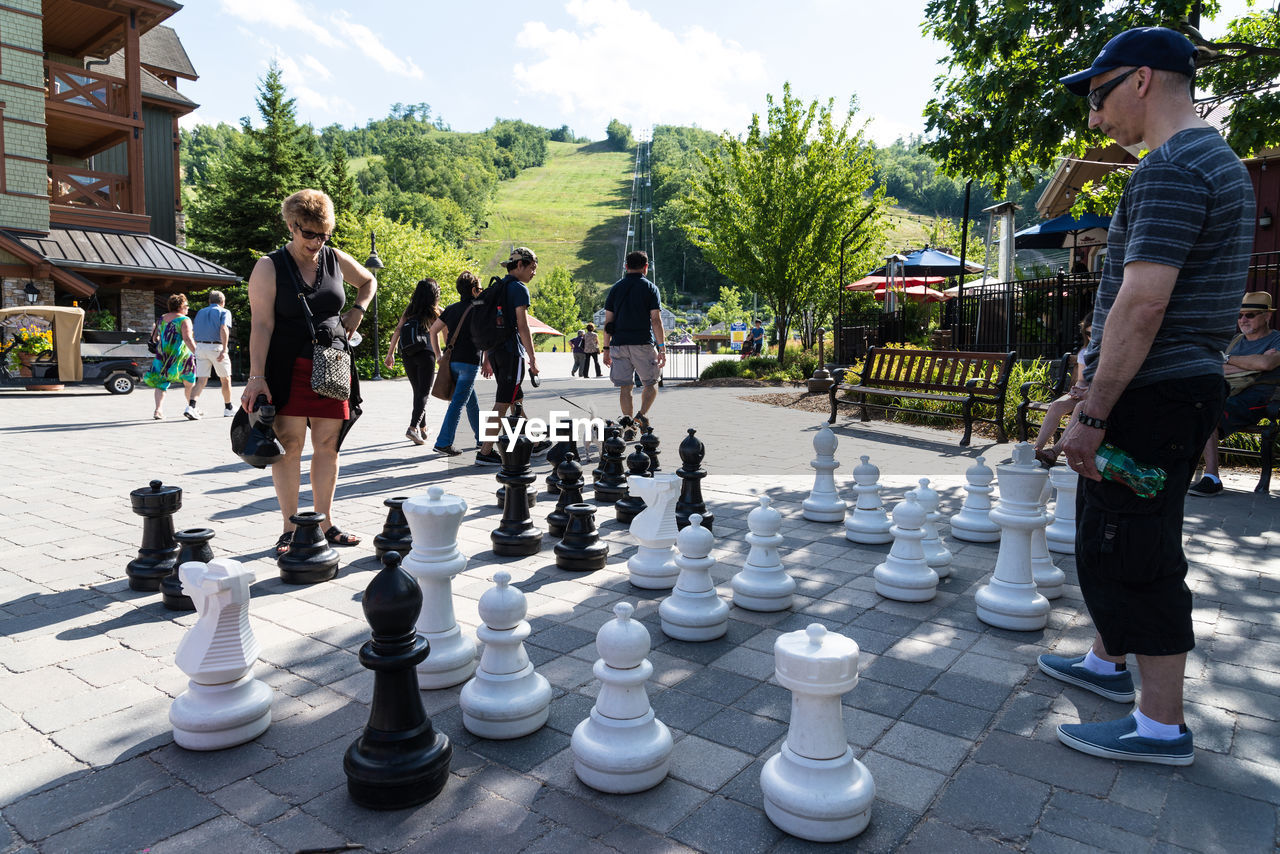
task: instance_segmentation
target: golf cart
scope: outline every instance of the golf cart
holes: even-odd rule
[[[149,367],[150,355],[142,335],[118,342],[90,343],[84,341],[84,311],[77,307],[27,306],[0,309],[0,331],[33,326],[53,330],[53,349],[39,353],[30,367],[31,376],[20,376],[10,366],[10,352],[17,343],[12,337],[0,344],[0,387],[44,386],[55,384],[102,384],[111,394],[129,394],[142,379]]]

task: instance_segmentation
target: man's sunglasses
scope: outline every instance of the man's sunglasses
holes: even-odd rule
[[[1124,80],[1139,69],[1135,67],[1121,75],[1091,90],[1087,94],[1087,101],[1089,106],[1092,111],[1100,111],[1107,96]]]
[[[1239,313],[1238,318],[1241,319],[1252,319],[1262,313],[1264,313],[1260,311],[1253,311],[1249,312],[1243,312]]]
[[[297,231],[305,240],[320,240],[327,243],[332,237],[332,233],[318,232],[313,231],[294,225]]]

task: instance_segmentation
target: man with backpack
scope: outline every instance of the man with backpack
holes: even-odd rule
[[[536,274],[537,260],[535,253],[527,247],[516,247],[502,266],[509,272],[500,280],[493,281],[477,300],[470,320],[472,337],[478,349],[485,350],[482,371],[483,376],[494,376],[497,382],[497,391],[493,410],[500,419],[523,398],[522,383],[526,373],[536,376],[539,372],[528,322],[530,295],[527,285]],[[475,460],[477,465],[501,465],[501,460],[491,441],[485,441],[477,452]]]
[[[614,284],[606,297],[602,352],[604,364],[610,368],[610,380],[620,389],[621,423],[624,430],[624,440],[631,441],[639,428],[648,426],[647,413],[656,399],[661,372],[666,360],[664,343],[665,337],[660,314],[660,295],[655,284],[647,279],[648,255],[642,251],[633,251],[625,257],[625,276]],[[632,390],[637,378],[642,386],[640,412],[633,418]]]

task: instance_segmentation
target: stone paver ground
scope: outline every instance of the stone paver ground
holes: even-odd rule
[[[974,595],[992,571],[997,547],[944,540],[955,554],[952,573],[927,604],[896,603],[874,594],[871,572],[889,549],[847,543],[840,525],[806,522],[799,507],[811,484],[812,437],[820,417],[743,400],[752,390],[669,386],[655,411],[664,469],[675,470],[685,427],[695,427],[707,446],[705,494],[716,516],[715,579],[723,596],[746,554],[746,515],[766,493],[784,514],[784,561],[800,583],[791,611],[767,615],[733,608],[727,637],[700,645],[669,640],[657,624],[658,596],[629,586],[624,562],[635,546],[607,508],[596,518],[612,549],[606,570],[584,575],[556,570],[548,536],[539,556],[496,560],[487,537],[497,521],[492,470],[447,463],[403,440],[410,391],[404,382],[367,383],[365,415],[343,449],[336,521],[366,537],[363,545],[343,551],[338,579],[308,588],[281,584],[269,547],[279,530],[270,476],[231,457],[216,390],[203,397],[211,418],[186,423],[176,394],[166,401],[171,420],[152,422],[149,389],[123,398],[88,389],[52,394],[0,392],[0,428],[5,468],[0,498],[0,851],[292,851],[357,843],[372,851],[627,851],[785,852],[824,848],[789,837],[770,824],[763,812],[758,773],[786,736],[790,695],[773,680],[772,645],[779,634],[819,622],[859,642],[861,681],[844,699],[847,736],[878,785],[870,827],[842,850],[931,852],[1032,851],[1262,852],[1275,849],[1280,789],[1280,656],[1275,498],[1251,493],[1255,478],[1235,476],[1221,498],[1188,500],[1187,544],[1199,642],[1188,666],[1188,712],[1198,749],[1195,765],[1182,769],[1124,764],[1083,756],[1056,742],[1057,723],[1118,717],[1126,709],[1040,675],[1037,653],[1082,651],[1092,635],[1068,556],[1054,556],[1069,580],[1044,632],[1011,632],[988,627],[975,616]],[[382,814],[357,807],[347,798],[340,757],[367,719],[372,678],[355,657],[367,634],[360,595],[377,568],[372,547],[390,495],[421,493],[438,483],[469,502],[460,545],[471,561],[454,584],[456,612],[468,633],[477,623],[476,602],[500,564],[529,596],[530,656],[556,690],[546,728],[510,742],[477,740],[462,727],[456,688],[422,693],[427,712],[455,744],[450,781],[438,799],[415,809]],[[257,573],[250,618],[264,650],[256,672],[275,690],[272,726],[252,743],[215,753],[190,753],[174,745],[166,713],[187,680],[172,662],[176,645],[195,617],[166,611],[156,595],[129,591],[123,570],[140,543],[141,520],[131,512],[127,494],[155,477],[185,489],[177,527],[211,526],[215,554],[245,559]],[[669,778],[650,792],[620,797],[588,790],[573,776],[569,735],[594,702],[594,634],[619,600],[634,602],[653,639],[651,702],[678,739]],[[1012,445],[957,446],[958,433],[876,422],[865,426],[845,415],[838,425],[841,490],[863,452],[882,467],[890,505],[924,475],[942,492],[944,517],[959,509],[964,470],[980,452],[994,465],[1007,460]],[[603,414],[615,414],[617,396],[599,381],[549,379],[530,395],[530,414],[542,414],[564,394]],[[543,495],[532,513],[540,521],[554,504]],[[433,400],[428,419],[437,424],[443,407]]]

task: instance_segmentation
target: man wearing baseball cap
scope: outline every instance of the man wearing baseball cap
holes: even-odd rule
[[[1187,486],[1202,449],[1218,421],[1225,395],[1222,363],[1245,284],[1255,210],[1252,188],[1246,170],[1218,133],[1199,118],[1191,100],[1195,48],[1175,30],[1145,26],[1111,38],[1089,68],[1061,79],[1071,92],[1086,96],[1090,124],[1123,146],[1142,145],[1150,151],[1131,174],[1109,228],[1107,256],[1095,302],[1092,340],[1081,355],[1090,389],[1060,445],[1064,459],[1081,477],[1077,509],[1076,561],[1081,591],[1097,632],[1091,650],[1077,657],[1040,655],[1039,666],[1047,675],[1119,703],[1130,704],[1136,695],[1125,657],[1132,653],[1143,678],[1138,708],[1115,721],[1059,725],[1058,738],[1067,746],[1099,757],[1184,766],[1194,762],[1193,739],[1183,716],[1183,683],[1187,652],[1194,647],[1191,594],[1185,582],[1187,565],[1182,548],[1183,508]],[[1104,440],[1141,463],[1165,469],[1166,485],[1152,498],[1141,498],[1121,482],[1101,479],[1094,457]]]
[[[508,272],[498,286],[506,289],[500,310],[515,316],[515,334],[485,353],[482,365],[483,376],[493,375],[497,383],[494,411],[500,419],[523,398],[522,384],[526,371],[533,376],[539,373],[534,347],[528,324],[528,311],[531,300],[527,285],[536,274],[537,257],[531,249],[521,246],[513,249],[507,261],[499,262]],[[501,465],[501,460],[491,442],[484,442],[477,451],[475,461],[477,465]],[[547,443],[539,443],[534,453],[546,450]]]
[[[1189,489],[1189,494],[1211,498],[1224,490],[1219,474],[1218,442],[1232,433],[1256,424],[1266,415],[1266,409],[1276,390],[1276,377],[1268,374],[1280,366],[1280,332],[1271,327],[1274,308],[1270,293],[1258,291],[1245,294],[1238,315],[1238,327],[1240,331],[1223,353],[1224,373],[1231,387],[1219,424],[1204,447],[1205,470],[1203,478]]]

